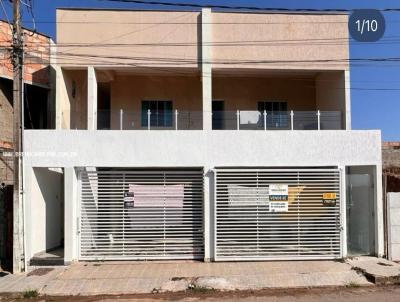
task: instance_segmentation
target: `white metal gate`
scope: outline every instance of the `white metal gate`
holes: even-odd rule
[[[78,221],[79,229],[79,258],[83,260],[152,259],[191,259],[202,258],[204,253],[203,240],[203,171],[198,169],[189,170],[166,170],[162,171],[144,170],[81,171],[80,209]]]
[[[214,211],[215,217],[215,260],[230,260],[329,259],[341,257],[341,188],[340,171],[336,169],[216,169],[215,182],[215,195],[216,199]],[[287,201],[275,203],[270,200],[270,185],[278,186],[282,184],[288,189]]]

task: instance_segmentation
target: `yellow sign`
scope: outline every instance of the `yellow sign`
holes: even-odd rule
[[[323,199],[326,200],[333,200],[337,199],[336,193],[323,193]]]

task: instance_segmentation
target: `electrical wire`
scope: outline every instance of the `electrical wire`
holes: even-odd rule
[[[308,12],[312,13],[325,12],[343,12],[351,12],[357,9],[345,9],[341,8],[335,9],[314,9],[294,8],[296,9],[288,8],[274,8],[268,7],[246,6],[217,5],[213,4],[203,4],[175,2],[153,1],[129,0],[97,0],[103,2],[112,2],[131,3],[149,5],[170,6],[181,7],[202,8],[206,7],[207,8],[221,9],[234,10],[264,11],[290,12]],[[380,8],[379,11],[390,12],[396,12],[400,11],[400,8]]]

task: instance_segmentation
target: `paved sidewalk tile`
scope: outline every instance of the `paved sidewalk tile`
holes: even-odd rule
[[[202,280],[203,284],[210,284],[219,288],[226,286],[230,289],[252,289],[298,287],[329,286],[342,286],[350,284],[366,285],[370,284],[364,276],[353,270],[350,264],[334,261],[289,261],[267,262],[244,262],[208,263],[183,261],[179,262],[87,262],[75,263],[67,267],[61,267],[53,268],[45,274],[41,275],[30,274],[10,275],[0,278],[0,292],[21,292],[27,289],[36,289],[43,294],[54,295],[87,295],[135,293],[151,293],[154,289],[171,288],[171,282],[181,282],[186,279],[187,284]],[[178,286],[174,288],[183,288]]]

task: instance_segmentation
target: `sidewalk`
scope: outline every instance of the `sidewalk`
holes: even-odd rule
[[[108,262],[104,263],[84,262],[73,264],[67,267],[32,268],[28,274],[8,275],[0,278],[0,293],[13,293],[22,292],[29,289],[36,290],[41,294],[54,295],[90,295],[113,294],[132,294],[177,291],[183,291],[191,288],[225,290],[255,290],[269,288],[289,288],[339,286],[363,286],[372,284],[361,273],[354,270],[350,264],[336,261],[282,261],[278,262],[238,262],[216,263],[188,262]]]

